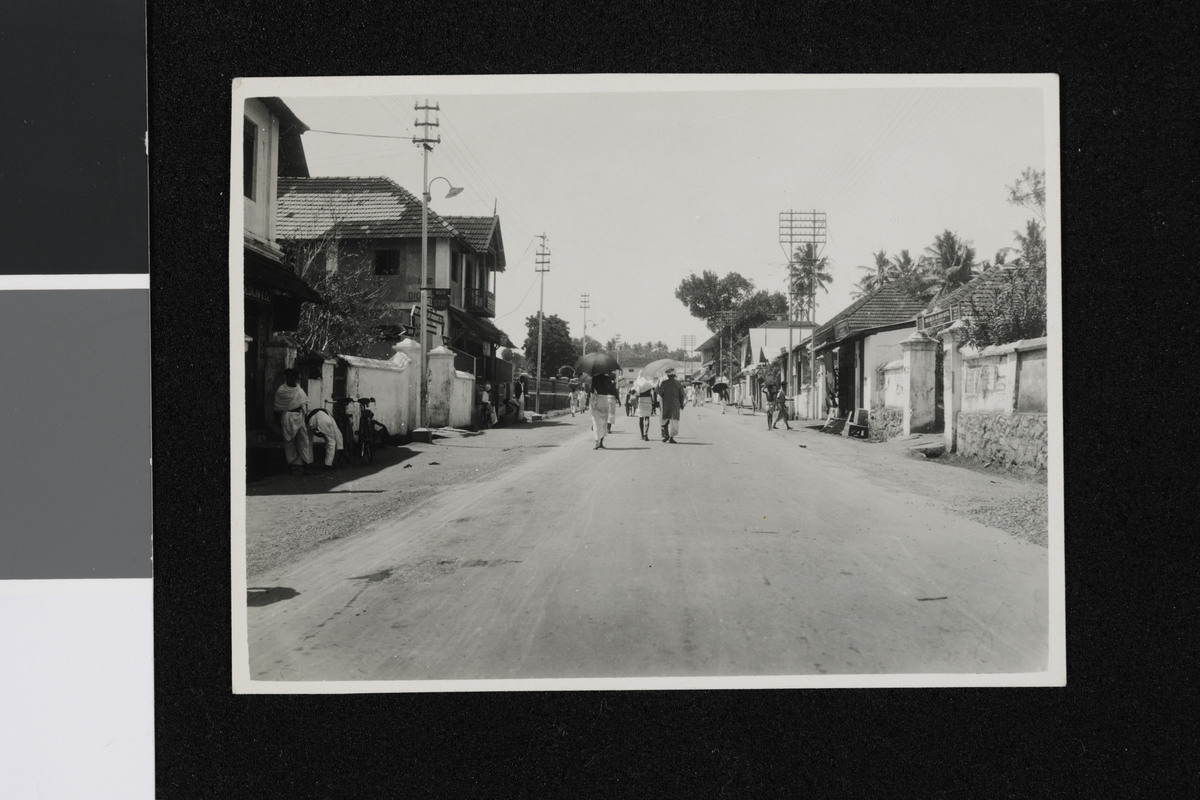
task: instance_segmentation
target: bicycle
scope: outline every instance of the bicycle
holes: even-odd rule
[[[355,439],[352,418],[349,412],[349,403],[354,402],[350,397],[338,397],[324,402],[333,406],[333,417],[342,437],[344,449],[340,458],[346,466],[351,466],[356,456],[354,447]]]
[[[356,401],[360,406],[359,425],[356,448],[359,458],[366,463],[372,463],[376,443],[381,448],[385,446],[388,435],[387,427],[374,420],[374,413],[369,409],[369,404],[375,402],[374,398],[360,398]]]

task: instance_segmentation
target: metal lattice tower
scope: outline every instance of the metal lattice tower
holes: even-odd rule
[[[788,210],[779,214],[779,242],[788,259],[788,283],[789,315],[790,321],[802,321],[806,313],[809,321],[815,320],[815,284],[807,297],[802,296],[799,289],[799,272],[796,263],[796,252],[799,247],[811,244],[819,258],[827,239],[827,221],[825,212]]]

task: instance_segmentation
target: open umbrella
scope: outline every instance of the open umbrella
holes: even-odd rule
[[[607,374],[621,369],[619,363],[610,354],[599,352],[585,355],[578,359],[575,365],[576,374],[596,375]]]
[[[684,371],[684,365],[677,361],[669,358],[654,361],[642,368],[641,375],[653,378],[657,377],[668,368],[673,368],[680,372]]]
[[[633,383],[634,390],[639,394],[654,388],[654,382],[649,378],[645,376],[639,376]]]
[[[713,391],[719,391],[728,387],[729,383],[728,378],[724,376],[719,376],[714,382],[711,387]]]

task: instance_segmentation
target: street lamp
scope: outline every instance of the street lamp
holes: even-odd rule
[[[439,176],[431,180],[428,177],[428,153],[430,148],[426,145],[423,149],[423,170],[422,221],[421,278],[420,293],[420,398],[417,428],[425,428],[428,390],[427,361],[428,295],[433,287],[428,286],[428,209],[431,198],[430,186],[438,180],[445,180],[450,188],[445,198],[451,198],[461,193],[463,189],[455,186],[446,178]]]

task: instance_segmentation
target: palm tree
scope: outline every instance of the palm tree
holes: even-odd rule
[[[819,256],[815,244],[809,243],[797,249],[792,261],[789,265],[792,296],[808,298],[810,319],[815,317],[815,290],[818,286],[827,293],[826,284],[831,283],[834,277],[828,272],[829,263],[827,257]]]
[[[853,296],[856,299],[866,296],[888,282],[890,277],[891,264],[884,249],[874,254],[875,266],[860,265],[856,268],[867,272],[856,286]]]
[[[898,255],[891,258],[889,270],[889,281],[913,297],[922,297],[927,295],[932,282],[931,278],[925,272],[923,263],[924,259],[919,262],[913,260],[908,250],[904,248]]]
[[[974,276],[976,267],[975,252],[972,241],[960,239],[957,234],[947,229],[940,235],[936,236],[933,244],[925,249],[926,255],[923,259],[926,274],[933,280],[925,293],[942,293],[949,292],[965,284]]]
[[[1019,246],[1019,254],[1015,261],[1023,266],[1045,269],[1046,265],[1046,244],[1044,234],[1044,228],[1036,219],[1029,219],[1027,223],[1025,235],[1015,231],[1015,240]]]

